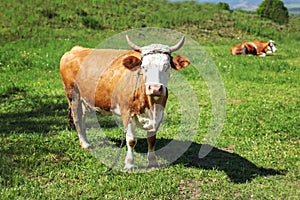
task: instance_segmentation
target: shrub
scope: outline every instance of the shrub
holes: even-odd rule
[[[85,27],[86,26],[87,28],[96,29],[103,29],[103,28],[98,18],[91,16],[87,15],[89,16],[85,16],[81,17],[81,21]]]
[[[229,4],[223,2],[219,2],[217,5],[218,7],[224,10],[231,11],[230,8]]]
[[[256,11],[259,16],[270,19],[275,22],[281,24],[287,24],[289,19],[289,14],[287,9],[284,5],[284,3],[280,0],[264,0],[259,6]]]

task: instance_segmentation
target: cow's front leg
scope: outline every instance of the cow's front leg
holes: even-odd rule
[[[261,51],[258,55],[261,57],[265,57],[266,55],[266,53],[262,52]]]
[[[133,151],[137,141],[136,138],[135,130],[135,126],[134,122],[132,122],[128,124],[126,134],[127,153],[125,160],[125,169],[130,170],[132,170],[134,167],[134,158]]]
[[[158,165],[156,159],[155,150],[156,136],[156,132],[149,132],[147,133],[148,149],[148,159],[147,157],[148,163],[148,168],[150,168],[157,167]]]

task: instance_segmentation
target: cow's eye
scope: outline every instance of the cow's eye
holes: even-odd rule
[[[147,71],[147,67],[145,65],[141,65],[141,69],[145,72]]]

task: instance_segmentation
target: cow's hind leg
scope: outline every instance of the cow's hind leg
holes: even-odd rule
[[[68,129],[71,130],[75,130],[76,132],[76,128],[73,120],[72,111],[71,102],[68,109]]]
[[[74,87],[74,91],[73,91],[71,107],[72,113],[73,122],[74,122],[78,135],[80,142],[81,147],[85,149],[89,149],[93,147],[89,144],[89,143],[86,136],[86,129],[85,120],[86,110],[84,105],[81,99],[79,91],[77,87]]]
[[[156,132],[149,132],[147,133],[148,149],[148,168],[150,168],[157,167],[158,165],[156,159],[155,150],[156,136]]]

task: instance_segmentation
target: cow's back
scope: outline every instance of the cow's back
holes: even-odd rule
[[[253,43],[255,43],[255,46],[256,44],[259,51],[260,52],[266,53],[268,50],[269,42],[263,42],[258,40],[254,40]]]
[[[62,57],[60,63],[60,72],[63,82],[66,94],[69,99],[73,98],[72,97],[73,90],[76,77],[80,69],[80,66],[84,59],[90,54],[91,50],[92,49],[85,48],[78,46],[74,46],[70,51],[65,53]]]
[[[140,53],[135,51],[104,49],[91,49],[77,46],[73,48],[62,57],[60,65],[60,71],[68,98],[71,99],[74,88],[76,86],[84,100],[91,105],[109,111],[111,107],[111,100],[116,84],[120,84],[120,80],[124,75],[126,73],[130,73],[130,71],[124,67],[122,61],[126,56],[133,55],[140,56]]]

